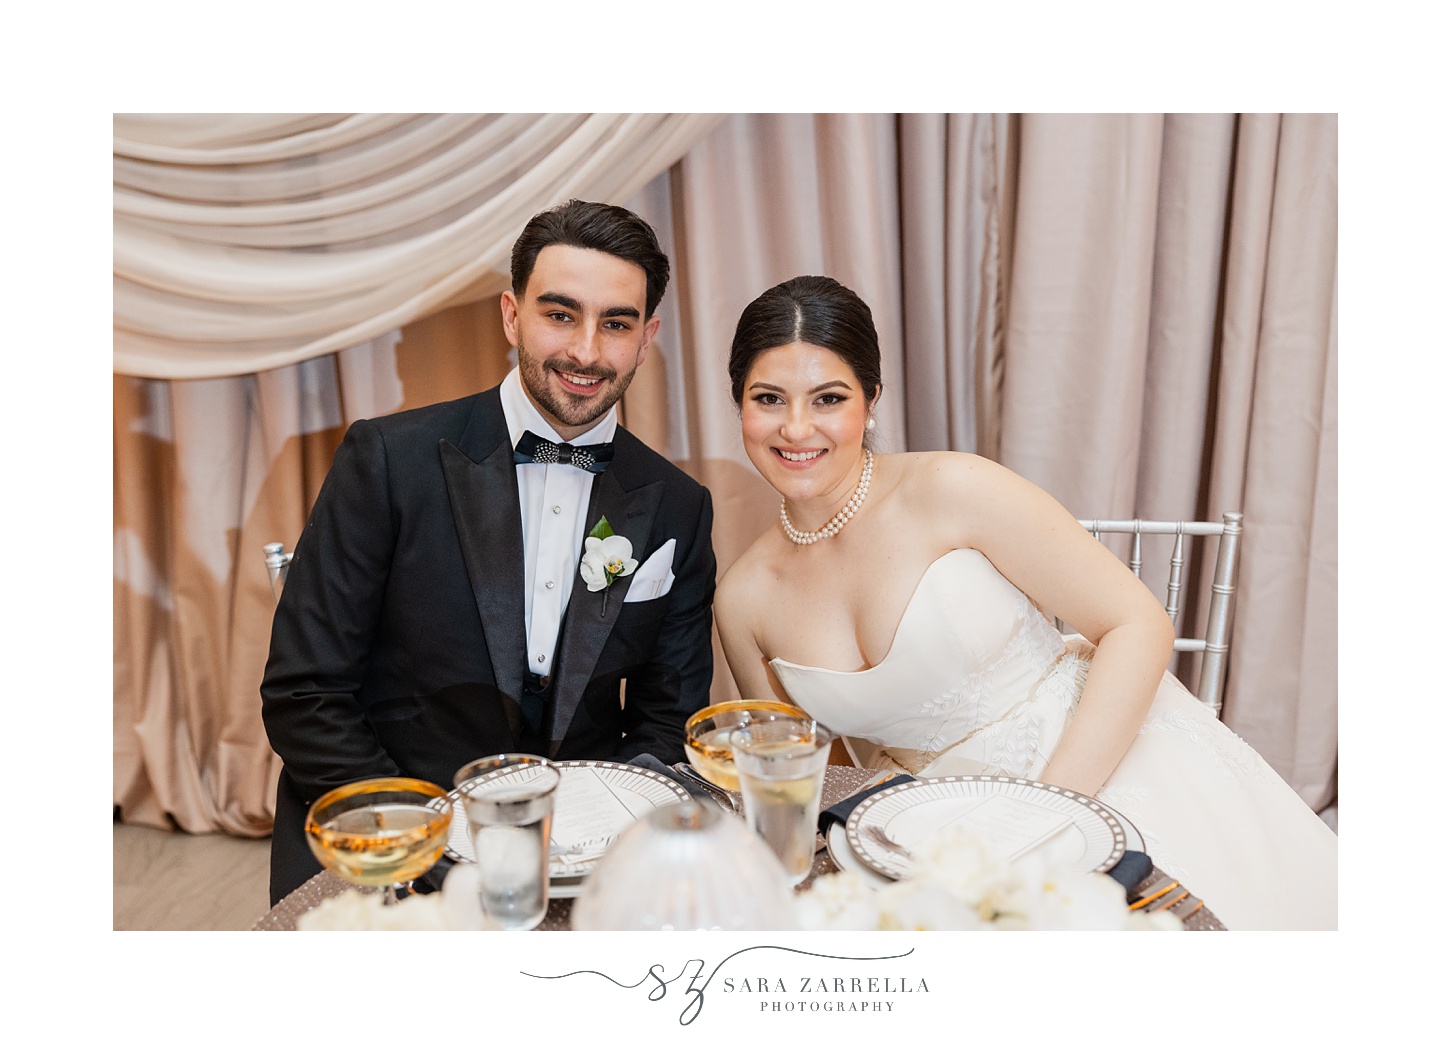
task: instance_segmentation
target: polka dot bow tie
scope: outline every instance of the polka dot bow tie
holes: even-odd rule
[[[615,449],[611,443],[594,444],[583,446],[575,446],[569,443],[555,443],[526,430],[522,435],[515,448],[514,459],[516,464],[543,463],[571,465],[592,473],[604,473]]]

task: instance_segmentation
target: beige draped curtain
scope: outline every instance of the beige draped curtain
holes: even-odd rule
[[[276,368],[360,344],[447,305],[501,290],[510,248],[524,222],[544,204],[572,198],[627,197],[680,157],[718,118],[691,114],[312,114],[270,117],[116,115],[114,122],[114,276],[116,372],[156,378],[226,377]]]
[[[1336,798],[1335,425],[1336,120],[1333,115],[736,115],[725,117],[496,116],[117,117],[117,353],[115,385],[115,802],[125,820],[257,836],[269,831],[276,762],[260,725],[258,691],[272,604],[260,546],[295,539],[347,422],[487,388],[511,366],[496,307],[509,245],[529,215],[570,193],[623,202],[653,222],[675,264],[659,341],[623,403],[626,424],[713,489],[722,570],[773,520],[777,500],[744,458],[723,365],[739,310],[766,286],[803,272],[828,273],[857,289],[873,308],[884,346],[883,450],[968,449],[997,459],[1044,486],[1078,516],[1210,517],[1239,507],[1248,519],[1225,718],[1319,809]],[[473,196],[438,186],[406,224],[384,229],[422,181],[445,187],[479,167]],[[532,176],[522,154],[545,166],[539,195],[499,197]],[[624,140],[608,178],[597,150]],[[718,656],[716,696],[733,691]],[[380,258],[407,259],[395,282]],[[579,133],[594,146],[562,153]]]

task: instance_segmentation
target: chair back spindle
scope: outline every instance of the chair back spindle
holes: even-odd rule
[[[1218,712],[1222,702],[1224,681],[1228,660],[1233,607],[1237,584],[1238,546],[1242,531],[1243,514],[1239,513],[1225,513],[1212,585],[1200,678],[1200,698]]]
[[[1172,624],[1177,622],[1182,571],[1184,560],[1184,536],[1182,523],[1177,523],[1175,539],[1171,555],[1169,577],[1167,587],[1166,611]]]
[[[1182,610],[1183,572],[1187,557],[1186,538],[1218,538],[1210,596],[1201,636],[1175,637],[1174,652],[1201,653],[1198,679],[1190,688],[1218,714],[1222,705],[1228,663],[1233,610],[1237,583],[1239,541],[1243,531],[1243,513],[1226,511],[1219,522],[1198,521],[1116,520],[1077,520],[1101,543],[1105,534],[1129,534],[1131,538],[1127,564],[1136,577],[1142,578],[1142,536],[1173,536],[1164,609],[1177,628]],[[1066,630],[1061,620],[1054,619],[1060,631]]]

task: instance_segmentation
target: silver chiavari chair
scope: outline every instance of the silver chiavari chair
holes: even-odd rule
[[[284,544],[280,542],[273,542],[265,545],[263,549],[274,597],[279,599],[293,554],[284,550]]]
[[[1200,700],[1219,714],[1222,705],[1229,653],[1232,618],[1238,571],[1238,544],[1243,531],[1243,513],[1226,511],[1219,522],[1200,521],[1108,520],[1077,520],[1101,542],[1106,534],[1126,534],[1131,537],[1128,553],[1128,567],[1142,580],[1144,536],[1173,537],[1164,607],[1177,632],[1180,625],[1185,564],[1189,559],[1190,541],[1199,538],[1217,538],[1216,556],[1207,613],[1199,636],[1175,637],[1174,652],[1202,653],[1196,685],[1181,677]]]

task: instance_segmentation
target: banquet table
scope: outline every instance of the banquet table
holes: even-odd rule
[[[1175,880],[1156,867],[1127,897],[1132,904],[1150,898],[1145,909],[1156,909],[1167,903],[1169,909],[1179,912],[1185,928],[1191,930],[1226,930],[1212,911]],[[285,897],[252,925],[251,930],[296,930],[298,918],[331,897],[357,888],[325,869]],[[820,807],[825,809],[861,791],[878,779],[880,774],[848,766],[828,765]],[[536,930],[569,930],[573,898],[551,899],[545,919]],[[819,877],[839,871],[824,847],[816,853],[810,873],[797,890],[807,888]]]

